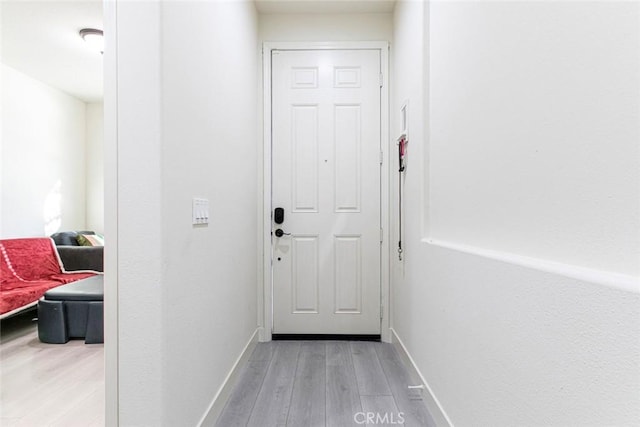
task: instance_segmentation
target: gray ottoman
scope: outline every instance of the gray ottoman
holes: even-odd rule
[[[48,290],[38,302],[38,335],[41,342],[60,344],[68,342],[72,338],[85,338],[85,344],[103,343],[103,300],[104,292],[102,275],[97,275]]]

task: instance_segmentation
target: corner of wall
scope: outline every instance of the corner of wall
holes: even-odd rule
[[[217,420],[222,412],[232,393],[234,388],[237,383],[242,372],[250,357],[259,341],[259,331],[257,328],[249,339],[247,343],[230,370],[204,414],[198,423],[198,427],[215,426]]]
[[[421,395],[428,412],[433,418],[437,426],[453,426],[453,425],[429,384],[423,375],[396,331],[392,329],[390,334],[392,334],[391,341],[402,361],[405,367],[409,372],[410,378],[419,383],[414,385],[419,387],[422,386]]]

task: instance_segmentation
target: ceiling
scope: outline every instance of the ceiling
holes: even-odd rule
[[[92,28],[103,29],[103,0],[97,0],[0,0],[0,56],[1,62],[21,72],[86,102],[101,102],[103,95],[103,82],[102,55],[87,48],[78,33],[81,28]],[[285,13],[391,13],[396,0],[254,0],[259,13],[268,14]]]
[[[46,0],[39,1],[27,0],[0,0],[0,25],[1,45],[0,56],[2,63],[86,102],[101,102],[103,95],[102,83],[103,79],[102,56],[99,52],[89,50],[78,34],[81,28],[92,28],[103,29],[103,21],[102,0],[74,0],[68,1]]]

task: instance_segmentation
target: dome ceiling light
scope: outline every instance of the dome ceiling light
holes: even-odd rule
[[[103,53],[104,49],[103,31],[98,29],[84,28],[79,31],[79,34],[91,49]]]

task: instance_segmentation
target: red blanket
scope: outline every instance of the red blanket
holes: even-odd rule
[[[0,240],[0,316],[32,303],[40,299],[47,290],[68,283],[93,276],[93,273],[66,273],[63,269],[54,242],[49,238],[28,238],[24,239],[14,239]]]

